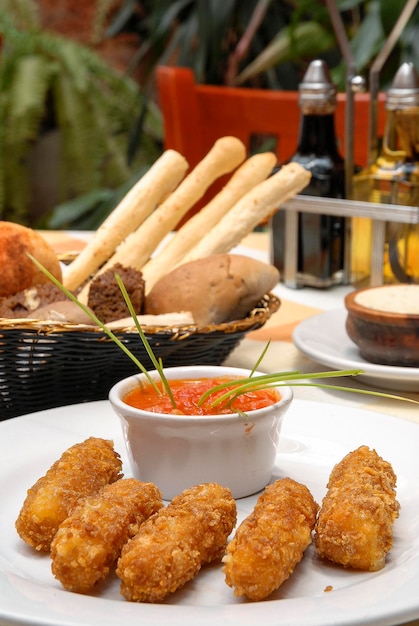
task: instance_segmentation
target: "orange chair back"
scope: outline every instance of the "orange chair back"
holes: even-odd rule
[[[264,149],[275,151],[279,164],[291,157],[297,146],[300,111],[298,105],[298,92],[216,86],[196,84],[192,70],[188,68],[159,66],[156,73],[159,101],[164,123],[164,145],[166,149],[172,148],[183,154],[192,168],[202,159],[219,137],[232,134],[242,140],[250,154]],[[360,94],[355,97],[355,112],[354,162],[361,166],[366,165],[368,157],[369,117],[369,94]],[[335,121],[336,133],[341,153],[345,155],[345,94],[339,93]],[[385,120],[384,95],[380,93],[378,117],[378,134],[382,136]],[[226,176],[213,185],[202,202],[201,206],[225,184]]]

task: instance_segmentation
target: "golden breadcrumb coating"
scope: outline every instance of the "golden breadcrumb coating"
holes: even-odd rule
[[[170,506],[187,510],[200,517],[204,533],[199,546],[201,564],[209,563],[222,557],[224,553],[228,537],[237,522],[237,511],[235,502],[229,489],[223,487],[215,483],[203,483],[186,490],[172,499]]]
[[[228,544],[223,561],[223,570],[227,584],[234,589],[234,596],[243,596],[256,601],[262,600],[267,597],[275,590],[290,576],[298,562],[302,559],[305,550],[311,542],[311,532],[314,525],[318,507],[307,487],[289,478],[285,478],[268,485],[258,499],[253,511],[239,526],[232,541]]]
[[[28,491],[27,495],[15,524],[17,532],[22,539],[31,546],[40,551],[49,551],[51,542],[61,523],[69,514],[80,498],[97,493],[102,486],[115,481],[121,477],[122,462],[119,456],[114,450],[112,441],[91,437],[83,442],[70,447]]]
[[[370,450],[366,445],[361,447],[345,456],[332,470],[316,525],[314,542],[320,556],[343,566],[370,571],[375,571],[384,567],[386,555],[392,547],[392,535],[393,523],[399,514],[399,504],[396,499],[396,476],[391,465],[380,457],[375,450]]]
[[[230,490],[215,483],[208,483],[195,486],[176,496],[168,506],[162,509],[143,524],[136,535],[125,545],[118,563],[117,574],[121,580],[121,593],[127,600],[141,602],[159,602],[197,575],[202,565],[220,557],[225,548],[228,537],[236,523],[236,505]]]
[[[82,593],[90,592],[95,584],[106,577],[117,560],[124,544],[138,532],[140,525],[163,506],[161,492],[154,484],[141,482],[133,478],[126,478],[105,486],[95,495],[82,499],[60,526],[51,544],[52,572],[67,590]]]

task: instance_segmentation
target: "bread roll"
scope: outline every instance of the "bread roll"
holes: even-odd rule
[[[161,314],[187,310],[191,312],[197,325],[217,324],[243,318],[250,312],[263,296],[275,286],[279,279],[279,271],[273,266],[248,257],[234,254],[221,254],[207,257],[181,265],[168,273],[157,282],[146,297],[145,306],[146,314]]]
[[[27,315],[27,317],[31,319],[72,324],[92,325],[95,326],[95,324],[87,313],[80,309],[80,308],[76,303],[69,300],[64,300],[49,304],[39,308]]]
[[[9,296],[35,285],[50,281],[36,266],[27,255],[28,252],[35,258],[55,277],[61,281],[62,277],[61,268],[56,254],[52,247],[45,241],[41,235],[32,229],[12,222],[0,221],[0,267],[2,273],[0,283],[0,297]]]

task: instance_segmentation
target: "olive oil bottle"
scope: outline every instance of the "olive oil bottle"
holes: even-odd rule
[[[356,175],[353,180],[353,199],[381,203],[410,206],[419,206],[419,76],[412,63],[404,63],[399,69],[386,96],[386,123],[382,145],[376,161]],[[388,222],[386,228],[386,237],[383,277],[384,283],[405,282],[419,282],[419,225]],[[372,221],[366,218],[354,218],[352,230],[351,271],[351,281],[360,286],[369,279],[372,250]]]

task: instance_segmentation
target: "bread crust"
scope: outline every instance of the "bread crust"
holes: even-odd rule
[[[28,252],[35,258],[58,280],[62,279],[61,267],[55,251],[39,233],[32,229],[16,223],[0,221],[0,265],[2,273],[0,284],[0,297],[6,297],[17,293],[35,285],[47,283],[49,280],[27,255]]]
[[[191,312],[196,324],[203,326],[209,324],[218,324],[243,318],[250,312],[263,296],[275,286],[279,279],[279,273],[275,267],[249,257],[235,254],[214,255],[181,265],[161,278],[146,296],[145,303],[145,313],[150,314],[158,314],[176,312],[186,310]]]

